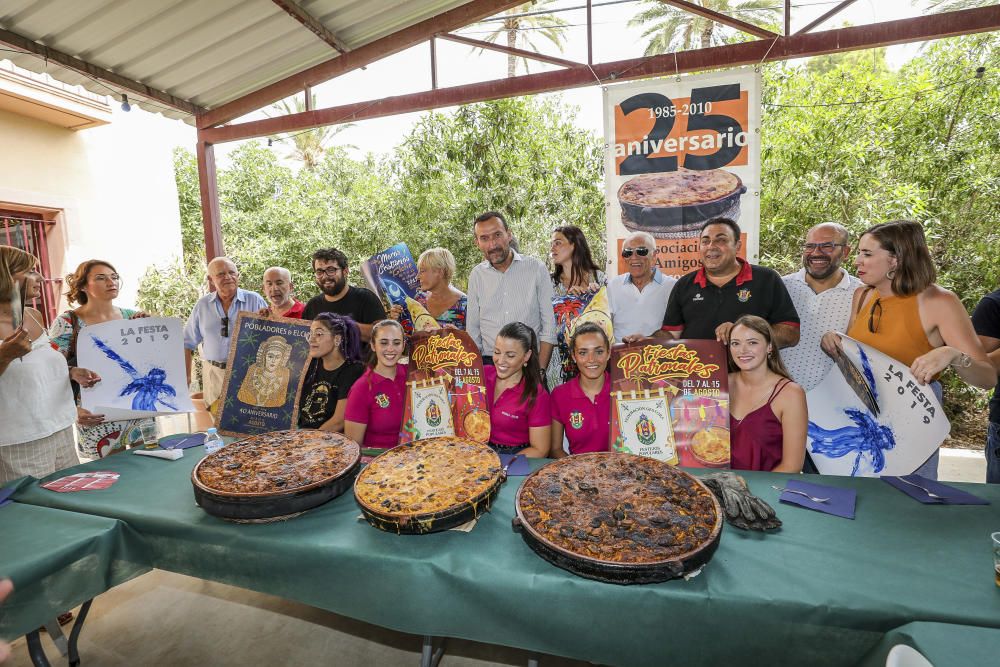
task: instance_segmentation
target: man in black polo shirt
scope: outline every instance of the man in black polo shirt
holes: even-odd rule
[[[315,282],[322,293],[308,300],[303,313],[303,319],[312,320],[320,313],[327,312],[349,316],[357,323],[365,348],[371,336],[372,324],[387,317],[385,311],[379,298],[368,289],[355,287],[348,284],[349,267],[346,255],[336,248],[317,250],[312,257]]]
[[[781,277],[774,270],[750,264],[736,256],[741,244],[741,232],[736,222],[727,218],[715,218],[705,223],[699,233],[703,267],[679,279],[670,295],[661,331],[656,334],[661,337],[711,339],[727,344],[734,320],[747,314],[760,316],[771,324],[778,347],[794,346],[799,340],[799,318]]]

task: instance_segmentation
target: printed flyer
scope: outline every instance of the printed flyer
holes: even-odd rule
[[[859,370],[867,391],[859,391],[856,377],[847,378],[839,366],[833,366],[822,382],[806,394],[809,416],[807,449],[821,474],[851,476],[895,476],[911,474],[935,452],[950,432],[950,424],[939,401],[929,386],[918,384],[906,365],[844,334],[840,334],[844,354]]]
[[[463,330],[439,329],[432,332],[417,332],[412,336],[408,376],[408,395],[404,413],[401,444],[431,437],[451,435],[484,443],[490,440],[490,416],[484,381],[482,360],[477,346]]]
[[[369,286],[389,306],[398,305],[404,308],[400,320],[407,336],[413,331],[415,314],[411,315],[410,302],[416,304],[414,299],[419,289],[416,264],[406,243],[400,243],[374,255],[361,265],[362,272]]]
[[[298,417],[299,397],[307,366],[309,348],[308,341],[310,322],[299,319],[267,318],[241,311],[232,333],[235,338],[229,353],[226,378],[222,395],[222,405],[218,419],[220,433],[233,436],[248,435],[295,428]]]
[[[656,239],[657,264],[662,273],[678,277],[700,267],[699,230],[703,223],[718,216],[734,219],[743,230],[740,256],[754,263],[758,253],[760,170],[760,75],[746,67],[717,73],[655,79],[607,86],[604,90],[606,155],[605,159],[607,227],[609,275],[625,272],[620,256],[623,241],[631,232],[646,231]],[[619,258],[617,267],[609,258]]]
[[[728,381],[725,349],[715,340],[685,339],[668,341],[648,338],[634,343],[614,346],[611,354],[612,440],[614,450],[647,456],[685,467],[728,468],[730,463]]]
[[[109,422],[195,411],[187,390],[183,345],[183,322],[176,318],[149,317],[127,320],[116,320],[88,326],[80,331],[77,341],[78,364],[97,373],[102,379],[94,388],[81,388],[81,405],[95,414],[104,414]]]

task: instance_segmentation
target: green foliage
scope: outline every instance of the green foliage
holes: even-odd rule
[[[649,39],[645,51],[645,56],[699,48],[705,48],[744,40],[746,34],[729,27],[710,19],[656,0],[645,0],[645,9],[628,21],[630,27],[644,27],[643,37]],[[733,15],[742,20],[776,32],[780,31],[778,25],[783,11],[780,5],[772,0],[745,0],[737,2],[730,0],[693,0],[694,4],[725,14]]]
[[[1000,107],[1000,35],[994,33],[937,41],[896,73],[886,68],[883,51],[824,57],[804,64],[781,64],[765,67],[762,142],[761,262],[783,273],[799,268],[799,245],[807,227],[825,220],[839,221],[857,234],[872,224],[902,217],[923,222],[939,273],[938,283],[956,292],[968,308],[1000,283],[1000,225],[1000,135],[997,111]],[[309,257],[316,248],[334,246],[348,254],[355,284],[362,280],[357,264],[378,251],[404,240],[415,255],[434,245],[451,249],[458,263],[456,282],[461,288],[480,255],[470,230],[473,218],[488,209],[505,213],[524,253],[545,258],[551,227],[569,222],[585,229],[598,263],[605,261],[602,140],[574,125],[575,109],[541,98],[520,98],[465,106],[449,114],[427,114],[391,156],[352,160],[341,147],[328,148],[314,168],[293,171],[260,143],[247,143],[232,154],[232,167],[220,171],[219,186],[225,244],[241,269],[243,287],[259,289],[262,273],[271,264],[290,269],[300,298],[315,294]],[[175,163],[185,253],[183,264],[149,270],[141,284],[139,305],[148,311],[186,315],[203,285],[204,247],[196,166],[192,154],[178,150]],[[984,396],[945,376],[949,411],[953,416]],[[978,66],[986,66],[984,78],[974,77]]]

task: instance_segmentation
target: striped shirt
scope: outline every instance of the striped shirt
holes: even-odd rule
[[[544,264],[537,259],[513,252],[513,260],[505,272],[500,272],[485,260],[473,268],[469,278],[467,301],[467,332],[476,343],[484,355],[492,355],[496,337],[501,328],[510,322],[522,322],[536,332],[540,342],[556,344],[556,330],[552,304],[553,290],[550,276]]]

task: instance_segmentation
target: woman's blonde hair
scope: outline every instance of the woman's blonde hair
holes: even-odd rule
[[[731,331],[738,326],[743,326],[762,335],[767,345],[772,348],[771,352],[766,356],[768,369],[777,374],[787,379],[792,379],[779,353],[777,345],[774,341],[773,331],[770,324],[762,318],[754,315],[743,315],[735,321]],[[739,370],[732,357],[731,348],[727,347],[727,355],[729,362],[729,371],[734,372]]]
[[[456,263],[453,255],[448,249],[441,247],[435,247],[425,251],[420,255],[417,263],[418,267],[423,266],[429,269],[439,269],[443,272],[443,276],[446,283],[450,283],[456,271]]]
[[[16,247],[5,245],[0,245],[0,301],[5,302],[9,300],[14,288],[13,274],[34,269],[37,265],[37,259],[32,255]]]

